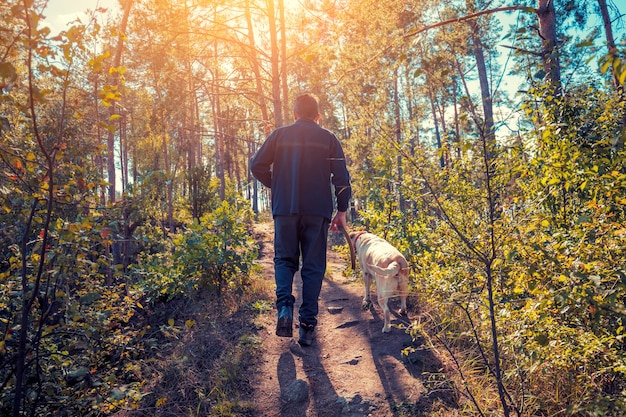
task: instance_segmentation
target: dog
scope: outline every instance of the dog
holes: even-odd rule
[[[408,277],[410,270],[407,260],[398,250],[383,238],[371,233],[362,231],[349,233],[349,242],[352,246],[354,254],[358,257],[363,276],[365,288],[365,294],[363,300],[363,309],[369,309],[371,305],[370,292],[372,277],[376,283],[378,303],[384,313],[384,325],[381,332],[386,333],[391,331],[390,318],[390,311],[388,305],[388,299],[395,295],[399,295],[401,302],[400,314],[407,315],[406,301],[408,293]]]

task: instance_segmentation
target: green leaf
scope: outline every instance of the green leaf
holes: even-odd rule
[[[126,393],[120,389],[118,388],[114,388],[111,394],[111,396],[115,401],[119,401],[125,398],[126,397]]]
[[[68,377],[72,379],[80,379],[89,373],[89,369],[87,368],[83,367],[67,373],[67,377]]]
[[[589,47],[594,45],[595,44],[591,41],[582,41],[584,42],[577,43],[575,46],[579,48],[585,47]]]
[[[80,298],[80,303],[84,305],[88,305],[99,299],[101,295],[102,294],[93,292],[94,293],[89,293],[85,295]]]
[[[544,346],[548,345],[549,341],[549,340],[546,334],[542,333],[538,333],[534,335],[534,339],[539,345]]]

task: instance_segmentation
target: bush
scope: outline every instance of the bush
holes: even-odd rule
[[[231,203],[225,201],[212,212],[201,217],[200,222],[195,222],[182,232],[174,235],[172,239],[165,244],[166,250],[160,253],[144,255],[140,265],[134,268],[140,277],[139,285],[145,288],[152,299],[170,299],[177,295],[184,295],[193,290],[208,290],[221,297],[225,290],[242,291],[246,286],[257,255],[257,245],[248,232],[247,227],[251,219],[251,211],[247,208],[236,209]]]

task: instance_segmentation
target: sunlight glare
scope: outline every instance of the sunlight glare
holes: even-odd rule
[[[283,0],[283,3],[286,11],[295,11],[299,10],[303,8],[302,0]],[[275,0],[277,4],[278,4],[278,0]]]

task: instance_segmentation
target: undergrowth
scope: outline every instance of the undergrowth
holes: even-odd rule
[[[256,335],[257,328],[253,323],[255,316],[264,312],[257,306],[266,304],[264,290],[251,287],[243,296],[217,302],[201,292],[191,297],[179,297],[156,306],[145,317],[147,328],[158,329],[154,351],[141,365],[141,372],[147,383],[137,409],[124,411],[123,416],[171,416],[175,415],[196,416],[253,416],[253,404],[249,401],[252,391],[249,371],[261,351],[260,340]]]

